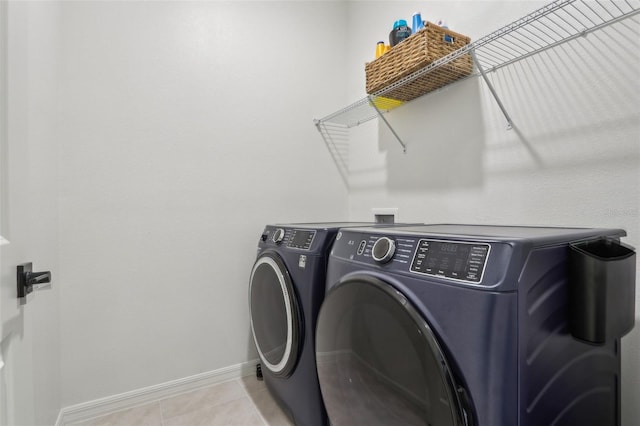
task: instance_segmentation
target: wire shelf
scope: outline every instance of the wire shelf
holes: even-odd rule
[[[471,54],[477,70],[471,76],[476,76],[499,69],[625,19],[632,17],[640,13],[640,2],[601,0],[557,0],[435,61],[391,85],[344,108],[315,121],[316,126],[327,144],[346,183],[348,175],[348,129],[376,118],[381,118],[394,134],[404,149],[405,145],[382,115],[401,104],[385,104],[385,94],[437,70],[441,73],[454,60],[464,55]],[[489,81],[484,78],[508,122],[510,128],[511,121]]]
[[[557,0],[514,22],[470,44],[468,48],[474,51],[478,60],[486,70],[492,71],[526,58],[614,23],[630,17],[640,12],[640,3],[633,4],[627,0],[617,1],[585,0]]]

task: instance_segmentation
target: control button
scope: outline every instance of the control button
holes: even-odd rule
[[[277,244],[279,244],[283,241],[285,234],[285,233],[284,229],[280,228],[277,228],[272,237],[272,241]]]
[[[387,237],[380,237],[374,244],[372,250],[372,256],[375,261],[381,263],[385,263],[391,260],[395,252],[395,242]]]
[[[268,234],[264,233],[266,234],[262,234],[261,236],[261,240],[262,242],[266,242],[267,238],[268,238]]]
[[[359,245],[357,252],[358,255],[362,255],[366,247],[366,240],[362,240]]]

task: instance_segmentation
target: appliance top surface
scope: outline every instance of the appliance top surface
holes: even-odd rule
[[[503,241],[529,241],[537,245],[581,240],[601,236],[625,236],[626,232],[621,229],[570,228],[566,227],[511,226],[487,225],[445,224],[436,224],[432,225],[419,225],[388,229],[383,232],[387,234],[429,236],[436,238],[445,237],[452,237],[458,239],[487,239]],[[361,230],[379,233],[381,229],[372,228]]]
[[[319,222],[317,223],[283,223],[275,224],[272,226],[285,227],[291,227],[307,229],[328,229],[332,228],[353,227],[353,226],[360,227],[371,227],[375,224],[371,222]]]
[[[334,229],[356,227],[385,228],[399,226],[414,226],[420,224],[400,224],[398,223],[394,224],[366,222],[321,222],[317,223],[296,223],[276,224],[271,226],[280,227],[310,229]]]

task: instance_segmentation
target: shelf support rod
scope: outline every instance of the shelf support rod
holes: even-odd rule
[[[393,128],[389,123],[384,116],[382,112],[375,103],[373,98],[375,97],[372,95],[368,95],[369,101],[370,103],[376,111],[379,117],[386,125],[398,141],[402,147],[403,151],[406,155],[406,146],[405,144],[398,135]]]
[[[478,60],[475,53],[475,49],[472,49],[470,52],[472,58],[480,74],[488,87],[498,106],[507,120],[507,125],[506,129],[510,131],[513,127],[513,123],[511,118],[506,109],[502,103],[493,86],[487,76],[482,66]]]

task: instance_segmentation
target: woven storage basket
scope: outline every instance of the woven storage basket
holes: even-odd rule
[[[409,101],[470,74],[472,70],[472,61],[470,55],[466,54],[397,88],[380,93],[385,88],[414,72],[423,68],[435,60],[447,55],[470,43],[470,38],[439,26],[428,21],[424,28],[395,46],[391,50],[375,60],[365,65],[366,79],[366,90],[368,94],[375,94],[402,101]]]

